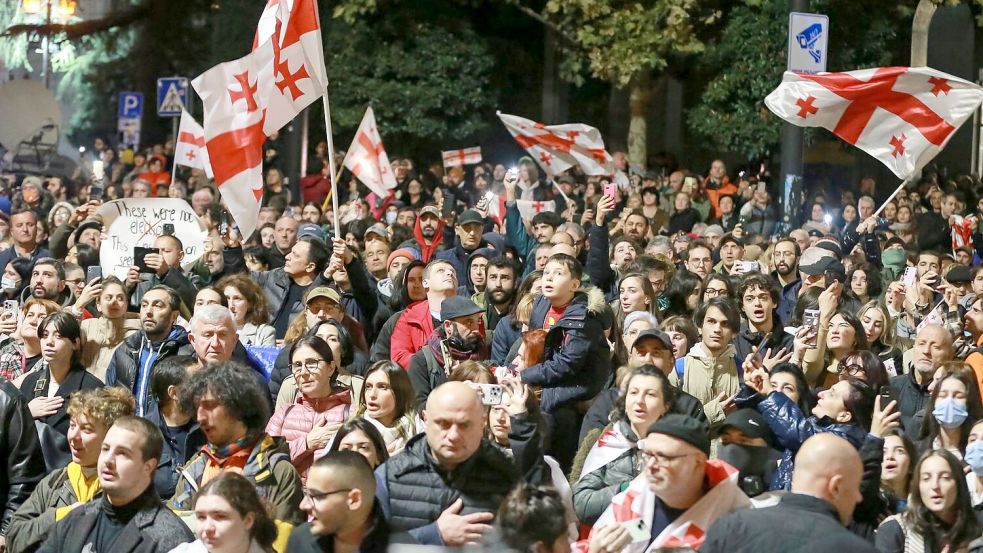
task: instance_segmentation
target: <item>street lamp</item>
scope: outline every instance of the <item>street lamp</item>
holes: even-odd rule
[[[76,0],[22,0],[22,11],[26,14],[37,15],[44,11],[47,29],[43,37],[43,59],[45,88],[50,88],[50,56],[51,32],[50,28],[53,15],[56,21],[63,22],[67,20],[75,14],[76,6]]]

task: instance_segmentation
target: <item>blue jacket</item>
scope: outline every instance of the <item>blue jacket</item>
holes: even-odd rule
[[[593,398],[601,389],[609,376],[611,359],[610,350],[604,336],[604,327],[589,307],[588,293],[578,291],[573,300],[564,312],[561,318],[547,333],[543,361],[522,371],[521,378],[525,384],[543,387],[541,402],[543,412],[549,412],[570,403]],[[534,304],[530,322],[530,329],[543,328],[550,306],[549,300],[541,295]],[[603,297],[591,298],[591,303],[598,301],[603,303]],[[596,296],[603,296],[597,291]]]
[[[845,439],[859,450],[866,438],[867,433],[860,425],[852,423],[846,424],[836,422],[828,418],[819,419],[814,416],[806,416],[793,401],[781,392],[771,392],[767,397],[763,396],[744,384],[734,400],[738,408],[750,407],[755,409],[764,417],[775,436],[777,448],[784,451],[777,470],[773,475],[770,490],[790,490],[795,454],[807,439],[821,432],[828,432]]]

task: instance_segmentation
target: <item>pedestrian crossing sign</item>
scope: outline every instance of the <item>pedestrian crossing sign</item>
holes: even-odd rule
[[[157,79],[157,112],[160,117],[180,117],[182,111],[186,108],[188,101],[189,80],[184,77],[171,77]]]

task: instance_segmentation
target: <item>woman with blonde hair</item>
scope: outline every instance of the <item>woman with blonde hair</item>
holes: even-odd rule
[[[900,372],[902,367],[902,353],[896,344],[896,332],[897,324],[891,317],[886,307],[877,300],[871,300],[862,306],[857,314],[862,326],[869,345],[869,349],[879,357],[884,364],[886,370],[891,377],[897,376]]]
[[[258,283],[243,273],[238,273],[225,276],[216,283],[215,288],[221,292],[224,296],[236,323],[239,340],[244,345],[269,346],[275,345],[275,330],[268,322],[268,305],[265,294]]]

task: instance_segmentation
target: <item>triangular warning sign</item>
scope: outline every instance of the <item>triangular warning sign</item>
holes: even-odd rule
[[[175,112],[180,113],[185,107],[180,93],[176,84],[174,83],[170,83],[167,91],[166,91],[164,99],[159,109],[160,112]]]

